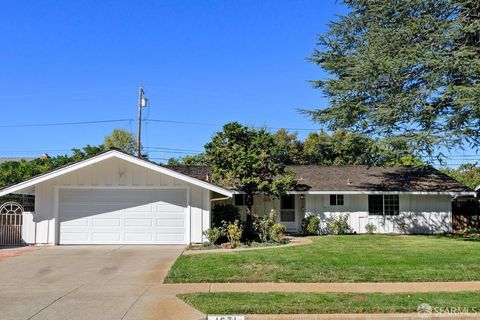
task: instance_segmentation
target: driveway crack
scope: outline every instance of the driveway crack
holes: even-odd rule
[[[143,297],[147,291],[151,288],[153,284],[150,284],[133,302],[126,311],[121,318],[121,320],[123,320],[126,316],[128,313],[139,300],[139,299]]]
[[[33,318],[46,309],[52,305],[66,296],[77,290],[83,286],[84,284],[81,285],[71,290],[54,300],[50,303],[44,307],[42,308],[34,314],[28,318],[26,319],[29,320]]]

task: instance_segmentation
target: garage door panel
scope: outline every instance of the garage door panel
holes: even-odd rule
[[[151,218],[128,218],[124,220],[125,222],[125,227],[153,227],[153,219]]]
[[[185,223],[183,219],[157,219],[156,221],[156,225],[159,227],[185,227]]]
[[[132,241],[137,242],[151,242],[153,239],[153,235],[152,233],[132,232],[126,232],[125,235],[125,241],[132,242]]]
[[[92,218],[92,221],[93,227],[120,227],[121,225],[121,219],[117,218],[118,219],[112,218]]]
[[[120,232],[93,232],[92,235],[92,241],[97,242],[108,242],[113,243],[111,242],[117,243],[121,241],[121,236]]]
[[[88,240],[88,232],[66,232],[61,234],[60,241],[63,242],[76,243],[80,242],[80,243],[89,241]]]
[[[88,227],[89,220],[87,219],[89,218],[82,218],[84,219],[67,220],[63,222],[62,221],[62,226],[67,227]]]
[[[90,243],[101,244],[140,243],[145,244],[152,243],[186,243],[186,212],[187,194],[185,189],[122,189],[59,189],[60,244],[86,244]]]

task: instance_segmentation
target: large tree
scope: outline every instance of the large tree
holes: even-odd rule
[[[285,170],[285,165],[281,160],[281,155],[274,136],[263,129],[252,129],[235,122],[226,124],[221,132],[217,132],[209,143],[205,145],[206,158],[212,169],[212,177],[213,181],[245,193],[248,211],[247,220],[252,212],[253,198],[254,193],[262,193],[272,195],[280,195],[293,188],[296,184],[294,173]]]
[[[104,143],[103,145],[107,150],[111,148],[116,148],[133,155],[136,151],[136,137],[131,133],[123,129],[114,129],[111,134],[104,137]]]
[[[329,25],[329,31],[319,37],[318,46],[311,59],[331,75],[327,78],[313,82],[315,87],[321,89],[329,101],[329,106],[318,110],[306,111],[314,120],[334,131],[340,128],[367,134],[376,138],[389,138],[400,139],[419,155],[431,157],[440,154],[441,149],[469,145],[475,147],[480,146],[480,0],[343,0],[350,12]]]

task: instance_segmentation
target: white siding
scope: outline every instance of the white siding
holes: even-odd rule
[[[344,206],[330,206],[329,195],[306,195],[306,212],[309,214],[315,214],[319,216],[323,222],[331,215],[348,214],[349,218],[349,223],[355,232],[360,233],[365,233],[365,225],[369,223],[374,224],[377,228],[377,232],[382,233],[397,233],[402,231],[399,228],[399,223],[405,223],[407,233],[431,233],[450,232],[452,227],[451,198],[449,195],[417,195],[403,194],[399,195],[399,206],[400,212],[399,216],[388,217],[374,216],[368,214],[368,195],[364,194],[346,194],[344,197]]]
[[[56,235],[55,207],[57,202],[56,195],[56,187],[67,186],[81,186],[83,187],[94,186],[126,187],[130,186],[139,187],[188,186],[190,191],[189,197],[190,205],[188,216],[191,214],[190,233],[191,242],[202,242],[202,231],[209,227],[209,212],[210,208],[209,197],[209,191],[200,187],[195,186],[167,175],[150,170],[117,158],[111,158],[39,184],[35,186],[35,210],[34,221],[36,225],[35,243],[43,243],[54,244],[56,240]]]

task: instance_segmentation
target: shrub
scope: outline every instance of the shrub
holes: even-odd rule
[[[270,230],[270,238],[272,241],[279,242],[285,240],[286,226],[280,223],[276,223],[274,224],[273,224]]]
[[[219,238],[225,235],[225,231],[223,228],[213,227],[209,229],[208,229],[203,232],[203,234],[207,239],[210,246],[211,246],[215,245]]]
[[[465,227],[463,230],[463,234],[476,234],[480,233],[480,229],[479,228],[468,226],[470,227]]]
[[[377,228],[374,224],[370,223],[369,223],[365,225],[366,232],[370,234],[372,234],[376,232]]]
[[[255,219],[253,224],[254,226],[255,231],[257,232],[261,242],[266,242],[268,241],[271,234],[271,229],[272,227],[275,223],[276,216],[276,212],[272,209],[269,214],[264,217],[255,216]]]
[[[352,230],[348,222],[348,214],[344,214],[346,215],[341,215],[337,216],[333,215],[328,218],[327,217],[326,226],[327,234],[340,235],[352,233]]]
[[[314,215],[309,215],[302,220],[302,224],[301,227],[304,235],[315,235],[319,234],[320,228],[320,218]]]
[[[243,229],[240,224],[238,220],[233,221],[235,222],[229,224],[227,228],[227,237],[231,248],[236,248],[240,242],[241,236],[242,238]]]
[[[229,204],[215,204],[212,209],[212,227],[221,228],[225,223],[228,224],[232,223],[236,220],[240,220],[240,215],[239,210],[236,206]]]

